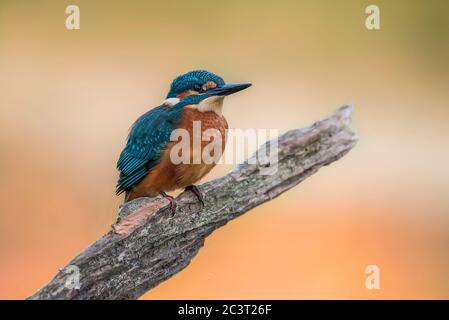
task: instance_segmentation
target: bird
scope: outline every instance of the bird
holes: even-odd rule
[[[116,194],[125,193],[124,203],[140,197],[155,197],[160,195],[169,200],[172,211],[176,210],[176,202],[174,198],[166,193],[179,189],[191,190],[204,207],[204,198],[200,190],[195,184],[205,176],[215,166],[216,162],[204,161],[201,157],[200,161],[191,161],[194,156],[200,154],[207,141],[201,141],[198,146],[193,140],[195,122],[200,125],[201,134],[205,134],[210,128],[219,133],[214,137],[221,146],[221,154],[213,154],[214,158],[218,159],[224,151],[228,124],[222,112],[224,97],[250,87],[252,83],[226,84],[222,77],[206,70],[194,70],[181,75],[173,80],[168,93],[162,104],[148,111],[138,118],[131,127],[125,146],[120,154],[117,164],[119,176],[116,188]],[[171,139],[173,132],[180,129],[189,134],[187,162],[173,161],[173,154],[180,154],[174,151],[180,141]]]

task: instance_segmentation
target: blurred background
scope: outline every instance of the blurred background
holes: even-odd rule
[[[332,113],[340,104],[354,104],[354,122],[360,141],[348,155],[275,200],[261,206],[213,233],[189,267],[145,295],[143,299],[244,298],[358,298],[362,299],[449,298],[449,5],[446,0],[412,1],[401,0],[389,1],[310,0],[294,1],[235,0],[221,1],[44,1],[0,0],[0,299],[24,299],[49,281],[70,259],[110,229],[122,199],[113,195],[117,176],[115,165],[132,121],[164,99],[172,78],[191,69],[207,69],[223,76],[228,82],[251,81],[254,87],[227,100],[224,112],[232,128],[278,128],[281,132],[309,124]],[[365,8],[372,3],[380,7],[381,30],[371,31],[365,28]],[[72,3],[80,6],[81,30],[65,29],[65,8]],[[380,266],[380,290],[365,289],[365,267],[371,264]],[[206,179],[224,175],[231,167],[219,166]]]

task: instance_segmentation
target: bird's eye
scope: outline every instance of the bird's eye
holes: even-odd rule
[[[195,91],[201,92],[202,90],[202,86],[199,84],[195,84],[193,88]]]

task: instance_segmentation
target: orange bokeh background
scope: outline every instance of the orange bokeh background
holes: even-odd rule
[[[449,105],[449,6],[447,1],[279,1],[131,1],[0,1],[0,230],[0,299],[23,299],[41,287],[76,254],[109,230],[122,200],[113,194],[117,176],[115,164],[132,121],[151,107],[161,103],[174,76],[192,69],[205,68],[222,75],[228,82],[249,81],[255,84],[249,90],[227,99],[224,112],[232,128],[276,128],[281,131],[304,126],[333,112],[340,104],[354,104],[354,124],[359,137],[358,145],[346,156],[278,198],[255,209],[213,233],[189,267],[146,294],[144,299],[237,298],[359,298],[364,299],[449,298]],[[364,24],[366,5],[378,4],[381,11],[381,31],[368,31]],[[81,9],[81,30],[65,30],[65,7],[76,3]],[[371,264],[380,266],[381,290],[365,289],[365,267]],[[219,166],[206,180],[225,174],[230,166]]]

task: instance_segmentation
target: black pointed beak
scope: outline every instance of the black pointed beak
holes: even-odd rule
[[[238,92],[247,88],[251,86],[253,84],[249,83],[242,83],[240,84],[228,84],[212,89],[209,90],[204,93],[208,95],[209,96],[225,96]]]

